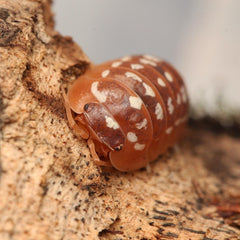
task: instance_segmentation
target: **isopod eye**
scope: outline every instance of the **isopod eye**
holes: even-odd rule
[[[115,148],[114,149],[114,150],[119,151],[122,149],[122,145],[120,145]]]
[[[84,109],[86,112],[89,106],[89,103],[88,103],[84,105]]]

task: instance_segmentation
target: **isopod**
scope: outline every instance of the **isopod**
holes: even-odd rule
[[[68,121],[70,125],[82,138],[86,139],[92,156],[96,164],[103,166],[112,166],[121,171],[130,171],[142,168],[162,154],[166,152],[168,148],[174,145],[181,136],[187,122],[189,103],[186,88],[181,76],[172,65],[155,57],[148,55],[138,55],[134,56],[128,56],[92,67],[75,81],[64,98]]]

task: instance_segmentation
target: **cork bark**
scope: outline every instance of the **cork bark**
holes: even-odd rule
[[[192,124],[180,144],[158,159],[145,169],[129,173],[122,173],[110,168],[97,167],[92,160],[86,142],[74,135],[69,127],[65,113],[61,91],[61,86],[65,87],[86,71],[90,62],[79,46],[69,37],[62,36],[54,30],[53,15],[51,11],[51,1],[45,0],[32,1],[28,0],[0,0],[0,122],[1,135],[0,144],[0,240],[17,239],[38,239],[140,239],[144,240],[149,239],[240,239],[240,162],[239,135],[234,136],[224,131],[218,131],[211,125]]]

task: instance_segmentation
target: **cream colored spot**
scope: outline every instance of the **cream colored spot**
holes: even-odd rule
[[[129,142],[137,142],[138,138],[135,133],[131,132],[128,132],[127,134],[127,138]]]
[[[158,65],[154,62],[150,60],[143,58],[141,58],[140,61],[142,64],[147,64],[155,67],[156,66]]]
[[[130,61],[131,59],[131,57],[130,56],[126,56],[120,59],[123,61]]]
[[[182,124],[183,123],[187,121],[188,119],[188,114],[184,115],[181,119]]]
[[[160,104],[161,103],[157,103],[155,109],[155,114],[157,119],[160,120],[158,119],[162,120],[163,118],[163,110]]]
[[[119,124],[113,119],[111,117],[105,116],[107,127],[114,129],[118,129],[119,128]]]
[[[182,100],[185,104],[187,100],[187,98],[186,91],[184,87],[181,87],[180,89],[182,97]]]
[[[187,114],[181,118],[179,118],[179,119],[175,121],[175,126],[177,126],[187,121],[188,117],[188,114]]]
[[[145,67],[143,65],[139,64],[131,64],[131,68],[134,70],[142,69]]]
[[[157,79],[159,85],[163,87],[167,86],[166,85],[164,81],[160,78]]]
[[[172,103],[172,98],[170,97],[169,96],[167,104],[168,106],[168,110],[169,114],[172,114],[174,110],[174,107]]]
[[[153,97],[155,97],[155,94],[153,90],[148,84],[144,83],[143,84],[143,85],[146,91],[145,90],[145,95]]]
[[[108,76],[110,72],[110,70],[106,70],[102,72],[101,76],[104,78]]]
[[[180,122],[183,120],[179,119],[175,121],[174,125],[177,126],[182,123]]]
[[[130,106],[137,109],[141,109],[142,101],[139,97],[130,96],[129,98]]]
[[[169,82],[173,82],[173,78],[171,74],[168,72],[164,72],[165,77],[166,77]]]
[[[143,57],[150,60],[158,62],[161,61],[160,59],[154,56],[148,55],[144,55]]]
[[[182,118],[182,122],[186,122],[188,119],[188,114],[184,115]]]
[[[94,96],[100,101],[98,102],[102,102],[101,103],[106,101],[107,97],[105,94],[99,91],[98,90],[98,86],[99,82],[93,82],[91,86],[91,91]]]
[[[115,61],[117,62],[113,62],[111,66],[113,67],[117,67],[121,65],[123,63],[120,61]]]
[[[181,103],[181,98],[180,94],[177,94],[177,104],[180,105]]]
[[[142,122],[136,123],[136,128],[138,129],[142,129],[142,128],[146,129],[147,125],[147,120],[145,117]]]
[[[166,129],[166,134],[170,134],[173,130],[173,127],[170,127]]]
[[[135,150],[140,151],[144,149],[146,145],[145,144],[141,144],[137,143],[134,145],[134,148]]]
[[[131,78],[137,81],[142,82],[142,80],[139,76],[134,73],[130,72],[126,72],[125,75],[127,78]]]

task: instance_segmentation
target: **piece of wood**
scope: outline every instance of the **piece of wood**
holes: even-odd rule
[[[0,239],[40,239],[185,239],[239,239],[240,233],[240,160],[239,138],[233,137],[226,133],[194,125],[189,129],[180,145],[144,169],[130,173],[122,173],[110,168],[99,167],[94,164],[85,141],[76,137],[69,128],[66,118],[60,86],[70,83],[86,70],[90,62],[80,48],[68,37],[63,37],[53,29],[53,21],[50,6],[51,1],[0,0],[0,55],[1,121],[0,126],[1,130],[0,195]]]

